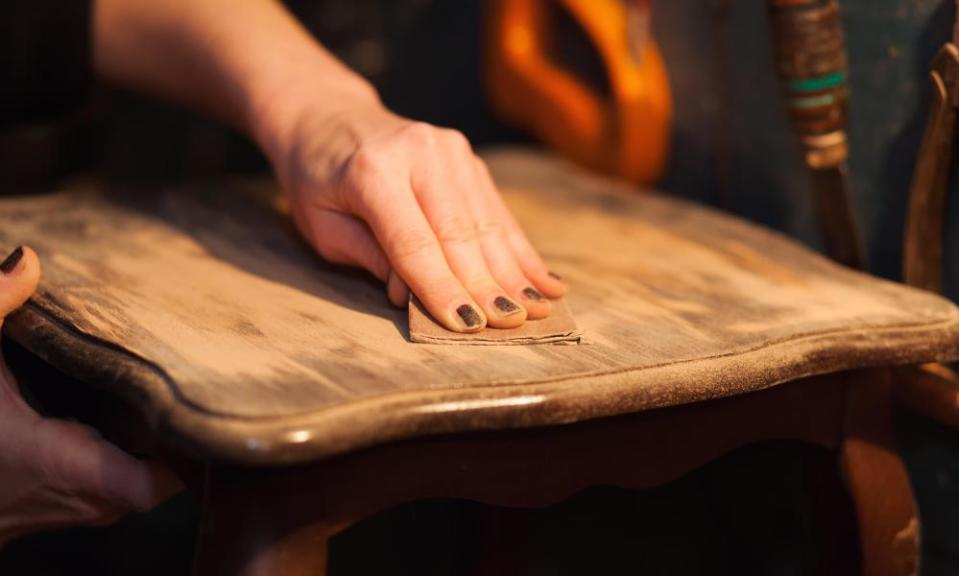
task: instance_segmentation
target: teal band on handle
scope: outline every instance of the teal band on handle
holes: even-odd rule
[[[840,85],[846,81],[847,77],[847,73],[845,69],[825,75],[813,78],[788,80],[787,85],[787,90],[794,92],[815,92],[829,89]]]

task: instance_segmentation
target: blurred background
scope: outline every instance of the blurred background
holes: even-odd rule
[[[817,574],[817,532],[811,486],[838,486],[839,478],[822,476],[824,454],[795,444],[777,443],[748,448],[668,487],[643,493],[597,488],[555,508],[525,515],[527,554],[521,561],[535,574]],[[653,188],[742,215],[821,249],[809,178],[783,104],[772,53],[766,0],[660,0],[653,3],[651,29],[668,71],[673,104],[667,161]],[[854,208],[866,240],[871,273],[900,280],[904,223],[909,185],[927,111],[929,62],[952,32],[955,3],[941,0],[841,0],[850,71],[850,161]],[[330,49],[376,84],[386,104],[403,115],[462,130],[478,149],[503,144],[537,145],[537,139],[492,110],[484,70],[484,2],[477,0],[289,0],[288,5]],[[255,149],[235,133],[194,115],[106,87],[97,87],[80,114],[41,125],[7,126],[0,133],[0,184],[6,192],[44,191],[77,174],[93,172],[116,183],[162,183],[234,173],[265,174],[269,168]],[[197,509],[188,498],[179,498],[153,514],[133,516],[116,528],[71,531],[23,540],[0,555],[0,574],[30,562],[32,574],[187,574]],[[471,503],[431,502],[406,506],[371,519],[341,535],[333,545],[334,574],[465,574],[482,554],[466,545],[488,522],[491,512]],[[923,575],[959,574],[959,434],[909,413],[898,415],[902,449],[912,476],[923,524]],[[959,298],[959,212],[951,202],[947,212],[946,293]],[[579,67],[590,75],[591,55],[575,25],[566,22],[554,40],[580,54]],[[855,540],[834,542],[831,554],[855,556]],[[385,552],[375,559],[364,553],[373,543]]]

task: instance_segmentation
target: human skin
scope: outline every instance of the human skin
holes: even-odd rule
[[[486,326],[509,327],[550,314],[550,302],[529,296],[529,287],[550,299],[564,294],[564,284],[551,275],[505,207],[484,166],[461,133],[398,117],[383,106],[373,88],[330,55],[274,0],[94,0],[94,66],[99,75],[116,84],[175,101],[214,116],[245,133],[264,150],[291,202],[297,227],[321,255],[332,262],[363,267],[385,283],[391,303],[406,306],[410,287],[436,319],[454,331],[474,331]],[[40,417],[21,397],[16,381],[0,359],[0,545],[21,534],[68,525],[108,523],[128,511],[150,509],[180,487],[167,470],[131,457],[98,437],[94,430],[73,423]],[[22,304],[35,289],[41,269],[36,255],[29,248],[10,274],[0,274],[0,319]],[[460,311],[464,305],[475,307],[478,323],[468,326]],[[505,297],[518,309],[508,314],[494,303]]]
[[[27,533],[79,524],[92,525],[109,523],[131,510],[148,510],[178,490],[179,484],[170,473],[155,465],[138,460],[105,441],[92,429],[80,424],[41,417],[22,398],[17,382],[0,354],[0,488],[0,547],[10,540]],[[27,247],[20,262],[8,272],[0,272],[0,329],[6,316],[21,305],[35,290],[40,274],[40,265],[35,253]]]
[[[383,106],[373,88],[328,53],[276,0],[96,0],[94,59],[96,71],[108,80],[209,112],[251,137],[265,153],[290,201],[297,227],[320,255],[331,262],[364,268],[386,284],[388,297],[394,305],[405,306],[411,289],[435,318],[451,330],[469,332],[489,326],[507,328],[550,314],[549,298],[561,297],[566,288],[548,269],[509,213],[487,171],[461,133],[396,116]],[[469,325],[463,306],[473,306],[479,321]]]

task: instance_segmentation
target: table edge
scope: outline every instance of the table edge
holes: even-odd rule
[[[781,383],[844,370],[959,360],[959,313],[936,323],[882,328],[854,328],[791,338],[750,350],[675,363],[581,376],[489,386],[391,393],[299,415],[252,418],[211,413],[179,396],[174,381],[159,367],[121,347],[79,331],[32,301],[6,319],[5,333],[46,362],[88,384],[96,385],[123,398],[141,413],[158,438],[194,458],[244,466],[286,466],[320,460],[391,442],[440,434],[559,425],[715,399],[762,390]],[[723,375],[736,374],[735,384],[722,389]]]

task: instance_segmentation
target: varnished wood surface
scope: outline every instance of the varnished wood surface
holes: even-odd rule
[[[8,333],[50,362],[131,399],[163,436],[200,456],[252,464],[298,463],[400,438],[429,434],[562,423],[740,394],[809,375],[857,367],[947,360],[958,356],[959,310],[939,297],[844,270],[777,235],[690,204],[624,190],[535,153],[508,151],[487,156],[494,174],[515,213],[552,267],[572,285],[568,300],[588,346],[458,347],[410,344],[404,312],[390,308],[380,288],[363,275],[327,267],[302,244],[266,194],[245,184],[197,185],[168,190],[114,191],[76,187],[42,198],[14,199],[0,202],[0,245],[28,242],[39,250],[46,270],[40,294],[5,326]]]

